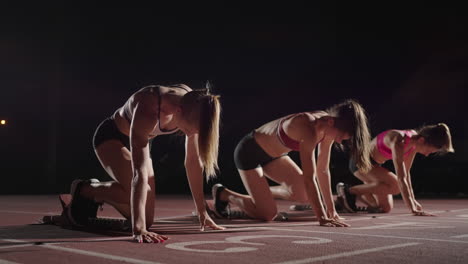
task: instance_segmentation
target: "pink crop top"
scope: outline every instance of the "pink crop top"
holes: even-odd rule
[[[392,150],[388,147],[385,145],[384,140],[385,135],[391,130],[387,130],[377,135],[377,148],[382,155],[386,158],[388,159],[392,159]],[[403,132],[405,136],[404,141],[404,149],[409,144],[409,140],[412,135],[416,134],[414,131],[410,130],[398,130],[396,131]],[[406,157],[416,148],[414,147],[413,147],[409,149],[404,153],[404,157]]]

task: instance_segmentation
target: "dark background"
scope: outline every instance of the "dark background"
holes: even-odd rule
[[[47,6],[2,7],[0,19],[0,119],[7,119],[9,124],[0,127],[0,194],[43,194],[67,192],[74,178],[91,178],[108,179],[94,154],[91,142],[94,131],[98,124],[120,107],[131,94],[145,85],[182,83],[200,89],[208,79],[213,83],[215,92],[222,95],[223,119],[219,160],[221,171],[217,180],[236,190],[243,191],[232,157],[235,145],[248,132],[266,122],[294,112],[324,109],[347,98],[354,98],[361,102],[368,112],[373,136],[388,128],[415,128],[425,124],[444,122],[451,128],[456,154],[426,158],[417,157],[412,174],[416,194],[439,196],[462,196],[468,192],[468,151],[465,95],[468,81],[468,50],[466,14],[461,6],[445,6],[424,4],[400,5],[385,3],[377,5],[336,4],[318,5],[284,4],[256,7],[250,5],[192,6],[177,2],[174,6]],[[152,151],[157,177],[157,193],[189,193],[183,165],[183,138],[163,136],[155,140]],[[347,169],[347,154],[333,150],[331,167],[333,184],[342,180],[355,183]],[[297,153],[291,156],[297,161]]]

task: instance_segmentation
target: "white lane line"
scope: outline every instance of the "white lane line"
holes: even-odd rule
[[[463,234],[465,235],[450,236],[453,238],[467,238],[468,236],[468,234]]]
[[[448,212],[455,212],[468,211],[468,208],[464,208],[466,209],[460,209],[452,210],[448,210]]]
[[[435,239],[429,238],[411,237],[395,236],[389,235],[374,235],[370,234],[354,233],[334,232],[320,231],[293,229],[282,228],[270,227],[259,227],[259,229],[273,230],[278,231],[285,231],[296,232],[311,233],[330,234],[341,235],[356,236],[363,237],[367,237],[390,238],[398,239],[415,240],[427,241],[436,242],[444,242],[453,243],[468,244],[468,241],[453,240],[443,239]]]
[[[311,263],[320,261],[324,261],[334,259],[353,256],[363,254],[382,251],[386,250],[399,248],[413,246],[421,244],[422,243],[405,243],[403,244],[399,244],[387,246],[358,250],[345,252],[324,256],[315,257],[297,260],[275,263],[278,264],[294,264]]]
[[[192,221],[192,223],[194,218],[195,220],[195,218],[193,215],[180,215],[178,216],[167,217],[159,218],[155,218],[154,221],[155,224],[160,223],[183,223],[180,221]],[[185,219],[179,219],[181,218],[187,218]],[[197,219],[196,217],[197,221],[198,221],[198,217]]]
[[[131,241],[132,237],[131,235],[127,236],[112,237],[106,238],[97,238],[93,239],[79,240],[79,242],[100,242],[117,241]],[[60,243],[61,244],[65,243],[65,241],[64,241]],[[45,242],[45,243],[50,244],[49,242]],[[57,244],[59,243],[51,243],[53,244]],[[70,242],[72,242],[71,240]]]
[[[440,223],[441,221],[432,222],[428,223],[421,221],[423,222],[410,222],[390,223],[386,224],[386,223],[368,226],[355,228],[351,227],[350,229],[361,230],[386,229],[414,229],[412,230],[419,229],[435,229],[454,228],[454,226],[444,226]]]
[[[230,228],[241,228],[246,227],[250,228],[255,227],[277,227],[275,226],[283,227],[285,223],[290,227],[295,226],[293,227],[308,226],[319,226],[318,222],[317,220],[313,220],[305,222],[301,222],[297,223],[293,220],[289,221],[279,222],[267,222],[269,223],[261,222],[255,222],[248,224],[249,223],[231,224],[219,224],[222,226]],[[364,220],[368,220],[375,219],[370,217],[365,217],[354,219],[347,219],[343,221],[345,222],[350,222]],[[379,219],[397,218],[401,216],[401,215],[396,216],[395,215],[391,216],[387,216],[379,217],[376,219],[381,220]],[[167,223],[178,222],[176,221],[160,221],[163,222],[169,222]],[[418,218],[418,221],[423,219],[422,218]],[[438,221],[436,222],[440,222],[442,221]]]
[[[155,212],[160,211],[184,211],[183,209],[173,208],[164,208],[158,207],[160,208],[155,208]],[[187,211],[192,211],[196,209],[186,209],[188,210],[184,210]]]
[[[0,260],[0,264],[19,264],[17,262],[13,262],[1,259]]]
[[[393,218],[397,218],[415,216],[412,214],[390,214],[392,215],[384,214],[372,214],[368,213],[370,214],[364,214],[367,216],[357,217],[353,216],[355,215],[342,215],[340,216],[347,218],[344,220],[346,222],[351,222],[358,221],[376,219],[374,220]],[[430,212],[435,214],[445,212],[443,211],[430,211]],[[346,217],[350,217],[352,218],[348,218]]]
[[[47,241],[49,240],[43,241],[22,241],[14,239],[0,239],[1,240],[7,242],[18,243],[22,243],[14,246],[0,246],[0,249],[9,247],[24,246],[22,245],[31,246],[42,244],[61,244],[79,242],[79,243],[88,242],[98,242],[119,241],[131,241],[132,236],[117,236],[119,237],[99,238],[93,238],[76,240],[64,241],[66,240],[56,241]],[[23,244],[26,243],[28,244]]]
[[[120,256],[115,255],[111,255],[103,253],[95,252],[87,250],[83,250],[71,248],[62,247],[54,245],[48,244],[43,244],[39,245],[34,245],[36,246],[50,249],[55,250],[69,252],[71,253],[83,255],[97,257],[106,259],[110,260],[139,264],[160,264],[162,263],[131,258]],[[18,240],[14,239],[3,239],[4,241],[20,243],[27,243],[27,241]]]
[[[429,219],[425,217],[422,217],[417,220],[421,223],[428,222],[440,223],[444,224],[449,223],[455,223],[468,224],[468,221],[463,221],[459,218],[452,218],[434,217],[430,217],[430,219]],[[433,219],[435,220],[432,220]]]
[[[102,258],[110,260],[119,261],[138,264],[160,264],[159,262],[155,262],[126,257],[113,255],[106,254],[104,253],[94,252],[87,250],[82,250],[51,245],[40,245],[38,246],[48,248],[50,249],[62,251],[69,252],[76,254],[78,254],[90,256]]]
[[[358,221],[375,219],[376,220],[394,218],[408,217],[412,217],[415,215],[411,214],[386,215],[378,214],[366,214],[369,216],[358,217],[343,215],[343,217],[351,217],[353,218],[348,218],[343,221],[348,222],[353,222]],[[417,217],[418,221],[438,221],[436,220],[429,220],[429,218],[438,219],[443,219],[456,220],[460,218],[442,217],[437,215],[434,217]],[[428,211],[435,214],[437,214],[446,212],[448,211]],[[450,212],[466,211],[467,209],[459,209],[457,210],[451,210]],[[463,223],[468,223],[466,222],[462,222],[458,221],[456,222]]]
[[[55,214],[59,214],[61,213],[57,211],[45,212],[40,212],[24,211],[16,211],[4,210],[0,210],[0,213],[9,213],[26,214],[37,214],[42,215]]]
[[[416,222],[402,222],[398,223],[394,223],[375,225],[363,227],[351,228],[352,229],[362,230],[381,229],[389,228],[393,227],[406,226],[413,226],[419,223]]]
[[[222,226],[231,228],[233,227],[237,228],[248,227],[271,227],[278,226],[282,227],[286,222],[288,226],[293,227],[308,226],[319,226],[317,220],[313,220],[305,222],[300,222],[298,223],[293,220],[289,221],[281,222],[271,222],[267,223],[261,222],[255,222],[250,224],[246,223],[234,224],[221,224]],[[465,221],[449,221],[451,220],[443,221],[437,221],[440,219],[445,219],[440,217],[415,217],[416,218],[410,220],[416,220],[417,218],[419,225],[425,222],[448,223],[468,223]],[[390,215],[388,216],[380,216],[373,218],[371,216],[367,217],[352,218],[352,219],[348,218],[343,221],[347,223],[364,220],[370,220],[374,219],[377,220],[385,219],[399,218],[406,215]],[[161,221],[162,223],[167,222],[167,223],[178,222],[176,221]],[[429,220],[429,218],[435,219],[437,220]],[[410,213],[406,216],[412,216]],[[349,229],[357,229],[352,227]],[[448,228],[447,226],[443,228]]]
[[[32,243],[27,243],[25,244],[19,244],[4,246],[0,246],[0,250],[3,249],[13,248],[22,247],[27,247],[35,245]]]

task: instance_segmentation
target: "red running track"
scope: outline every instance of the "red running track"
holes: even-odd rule
[[[46,214],[59,214],[60,206],[56,196],[0,196],[0,263],[179,263],[295,263],[468,263],[468,200],[457,199],[435,200],[419,200],[427,210],[437,213],[437,217],[419,217],[410,215],[401,200],[396,200],[394,212],[387,214],[342,214],[352,226],[347,228],[320,227],[312,215],[312,211],[296,212],[289,212],[290,202],[278,201],[280,211],[289,213],[290,219],[285,222],[261,222],[249,220],[215,220],[229,229],[222,231],[210,231],[200,232],[197,220],[191,213],[194,207],[190,196],[161,196],[157,196],[156,217],[152,230],[170,236],[170,240],[162,244],[139,244],[130,242],[130,234],[120,233],[97,234],[63,229],[55,226],[34,224]],[[110,217],[119,217],[115,210],[108,206],[99,215]]]

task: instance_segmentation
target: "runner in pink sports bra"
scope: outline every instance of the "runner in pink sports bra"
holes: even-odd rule
[[[354,167],[351,159],[350,162],[350,171],[364,183],[350,187],[340,182],[337,190],[346,210],[352,212],[358,209],[355,204],[357,197],[375,211],[386,213],[390,212],[393,207],[393,195],[400,194],[409,210],[416,216],[428,216],[433,214],[424,211],[421,205],[416,201],[412,186],[411,175],[410,171],[413,164],[414,158],[417,153],[427,156],[432,153],[439,152],[443,153],[450,152],[454,152],[451,141],[451,136],[450,131],[447,125],[443,123],[433,125],[427,125],[415,130],[387,130],[377,135],[372,144],[373,149],[371,158],[382,162],[386,162],[380,156],[393,162],[394,172],[388,169],[377,162],[373,162],[373,168],[367,173],[360,171]],[[393,155],[393,150],[398,151],[397,155]]]
[[[388,147],[385,145],[384,140],[386,134],[392,130],[388,130],[381,133],[377,136],[377,148],[382,155],[386,158],[388,159],[392,159],[392,150]],[[404,149],[407,149],[406,148],[410,142],[411,135],[412,136],[417,134],[417,132],[413,130],[397,130],[398,132],[403,133],[404,133],[405,137],[404,138],[405,146],[404,144]],[[406,158],[415,148],[415,146],[413,146],[404,153],[404,157]]]

